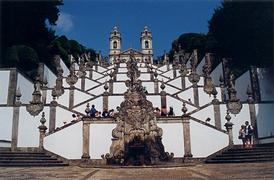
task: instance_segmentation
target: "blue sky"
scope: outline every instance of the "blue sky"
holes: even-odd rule
[[[115,24],[118,26],[122,35],[122,50],[131,47],[138,49],[140,48],[140,34],[146,24],[152,30],[153,40],[154,56],[156,57],[163,54],[164,50],[168,51],[171,47],[171,42],[183,33],[191,32],[202,33],[206,33],[208,30],[208,21],[211,17],[214,9],[220,5],[220,0],[163,0],[77,0],[64,0],[64,5],[60,7],[60,15],[55,28],[57,35],[65,35],[70,39],[75,39],[87,47],[95,49],[97,51],[101,50],[104,56],[108,55],[108,44],[109,34]]]

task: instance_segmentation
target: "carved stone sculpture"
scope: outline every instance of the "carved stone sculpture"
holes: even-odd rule
[[[204,90],[207,94],[211,95],[213,90],[214,85],[213,84],[212,78],[210,77],[211,67],[212,69],[212,64],[211,60],[210,53],[207,53],[205,57],[205,65],[203,66],[204,80]]]
[[[234,73],[230,73],[228,87],[228,91],[229,99],[227,104],[227,108],[229,112],[231,112],[233,114],[237,114],[241,111],[242,107],[242,105],[240,101],[237,97],[237,95],[236,97],[237,92],[235,88],[235,78],[233,74]]]
[[[112,144],[110,148],[110,153],[109,153],[102,157],[105,158],[108,164],[133,165],[152,164],[156,164],[162,161],[166,161],[172,158],[168,153],[164,151],[164,147],[161,140],[163,132],[161,128],[157,126],[156,121],[156,117],[154,116],[152,103],[146,99],[145,93],[141,84],[141,81],[137,79],[140,75],[136,62],[131,55],[131,60],[127,62],[128,73],[127,74],[130,79],[126,83],[128,89],[125,94],[124,97],[125,100],[121,103],[119,111],[115,119],[117,126],[113,129],[112,134]]]
[[[32,116],[36,116],[43,110],[44,106],[43,102],[41,100],[41,96],[40,85],[36,83],[34,85],[34,92],[32,94],[33,98],[31,102],[30,100],[30,104],[27,104],[26,109]]]

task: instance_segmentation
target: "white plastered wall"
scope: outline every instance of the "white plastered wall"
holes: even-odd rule
[[[1,116],[0,121],[0,140],[4,140],[11,141],[12,129],[12,125],[13,111],[13,107],[0,107],[0,112]],[[0,146],[1,148],[1,143]]]
[[[182,115],[182,111],[181,110],[183,102],[181,102],[181,101],[170,96],[167,96],[167,108],[169,112],[169,107],[173,107],[174,112],[175,116],[180,116]],[[186,106],[188,110],[188,112],[193,111],[195,108],[196,110],[196,108],[188,104],[186,104]]]
[[[20,107],[19,119],[18,134],[18,147],[38,147],[39,145],[39,131],[38,126],[42,125],[41,124],[40,121],[42,112],[38,115],[34,117],[28,113],[25,106],[24,107]],[[49,122],[49,107],[44,107],[43,112],[45,112],[45,117],[47,121],[46,122],[45,124],[48,128]]]
[[[120,106],[121,102],[125,101],[124,100],[124,97],[122,96],[109,96],[108,101],[108,110],[113,109],[116,111],[116,107],[119,106]]]
[[[34,86],[32,82],[19,73],[18,72],[17,88],[20,87],[21,93],[22,94],[21,99],[20,99],[22,103],[30,103],[28,102],[32,100],[32,94],[34,90]]]
[[[237,97],[242,101],[246,101],[248,97],[247,98],[247,93],[246,95],[248,84],[251,89],[250,73],[251,72],[247,71],[238,78],[235,81],[235,87],[237,91]]]
[[[190,133],[191,149],[193,157],[197,158],[200,157],[206,157],[219,150],[227,146],[228,144],[228,135],[224,133],[209,127],[201,124],[195,121],[191,120],[190,123]]]
[[[97,111],[102,111],[103,109],[102,110],[103,106],[103,100],[102,96],[101,96],[97,98],[88,102],[90,106],[90,107],[94,104]],[[79,112],[85,112],[86,106],[88,104],[84,104],[80,106],[79,106],[73,109]]]
[[[113,93],[116,94],[122,94],[126,92],[127,90],[127,88],[124,82],[114,82],[113,85]]]
[[[150,93],[154,93],[154,82],[142,82],[142,86],[145,87],[149,94]]]
[[[0,82],[7,82],[5,83],[1,83],[0,90],[0,104],[7,104],[8,93],[9,83],[10,71],[6,70],[1,70],[0,73]]]
[[[209,118],[211,119],[208,123],[214,126],[215,126],[215,122],[214,111],[213,105],[211,105],[207,107],[203,109],[202,109],[199,111],[191,115],[191,116],[204,122],[205,122],[206,119]]]
[[[259,138],[273,136],[274,134],[274,119],[273,121],[274,113],[274,105],[273,103],[269,104],[271,103],[267,104],[255,104],[255,106],[257,122],[258,136]]]
[[[217,85],[219,85],[220,84],[219,79],[221,74],[223,74],[223,72],[222,63],[220,63],[211,73],[210,75],[212,79],[214,84]]]
[[[60,65],[63,70],[63,76],[66,77],[69,75],[69,70],[61,58],[60,61]]]
[[[82,122],[79,122],[62,130],[45,137],[44,142],[44,147],[45,149],[61,156],[68,159],[81,159],[82,153],[83,144],[81,143],[83,142],[82,137]]]
[[[184,155],[184,148],[183,131],[183,127],[182,123],[160,123],[156,124],[161,128],[163,129],[163,131],[162,142],[165,148],[165,151],[170,153],[174,153],[174,157],[183,157]]]
[[[205,66],[205,57],[203,57],[203,58],[197,67],[196,70],[199,75],[203,74],[203,70],[202,72],[203,68],[204,64]]]
[[[213,102],[211,101],[215,98],[214,97],[213,95],[208,95],[210,94],[205,93],[203,87],[199,87],[198,89],[199,97],[199,106],[202,106],[211,102]],[[216,89],[218,93],[216,96],[216,97],[220,102],[221,100],[221,91],[219,87],[216,87]]]
[[[47,87],[53,88],[55,86],[56,82],[56,78],[57,78],[55,74],[44,64],[44,76],[47,80],[48,84],[47,83]]]
[[[111,138],[112,140],[112,131],[116,126],[116,124],[91,124],[90,127],[90,153],[91,159],[101,159],[101,155],[108,153],[109,153],[111,144],[112,143]]]

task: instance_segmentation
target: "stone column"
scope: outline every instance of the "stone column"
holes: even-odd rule
[[[16,87],[17,89],[16,85],[17,87],[18,74],[16,69],[14,69],[10,70],[9,84],[8,91],[7,105],[12,106],[14,103],[15,101]]]
[[[39,136],[39,150],[44,150],[44,143],[43,143],[44,141],[45,133],[47,129],[48,128],[44,125],[46,121],[45,117],[45,113],[43,111],[42,116],[41,120],[40,118],[41,125],[38,127],[40,135]]]
[[[69,93],[69,109],[71,110],[73,108],[74,104],[74,86],[70,86]]]
[[[156,94],[160,93],[159,92],[158,79],[155,79],[154,82],[154,93]]]
[[[219,101],[216,97],[217,93],[218,93],[215,87],[213,87],[212,95],[214,96],[214,99],[212,100],[214,111],[215,127],[219,129],[221,129],[221,120],[220,109],[220,105]]]
[[[224,102],[225,102],[226,98],[225,97],[225,87],[224,80],[222,75],[221,74],[219,79],[220,83],[221,95],[221,101]]]
[[[173,65],[173,79],[177,77],[176,69],[176,65]]]
[[[229,136],[229,145],[227,146],[232,147],[234,144],[233,139],[232,126],[234,125],[231,121],[230,123],[231,117],[229,114],[229,111],[227,111],[227,113],[226,117],[225,117],[227,121],[224,126],[225,126]]]
[[[181,80],[182,90],[185,90],[185,85],[186,87],[185,82],[185,76],[181,76]]]
[[[53,99],[50,104],[50,110],[49,125],[49,132],[51,132],[55,130],[56,118],[56,108],[58,103],[56,101],[56,96],[53,96]]]
[[[164,90],[165,86],[163,80],[162,83],[160,87],[161,87],[162,91],[160,92],[161,100],[161,107],[165,107],[164,106],[166,107],[166,92]]]
[[[194,100],[194,104],[197,106],[199,106],[199,99],[198,86],[197,84],[193,84],[193,90]]]
[[[109,81],[109,94],[113,94],[113,80],[111,78]]]
[[[187,114],[186,116],[187,109],[185,105],[185,103],[183,103],[183,107],[182,110],[184,114],[183,113],[182,119],[183,127],[184,149],[184,156],[185,158],[189,158],[193,157],[192,153],[191,152],[191,147],[190,130],[190,118]]]
[[[105,92],[103,94],[103,111],[106,110],[108,110],[108,94],[110,93],[107,92],[108,88],[107,81],[104,86]]]
[[[11,146],[11,150],[14,151],[17,149],[18,137],[18,133],[19,117],[21,102],[20,100],[21,94],[19,87],[18,90],[16,92],[16,101],[13,108],[13,112],[12,127],[12,133]]]
[[[84,76],[82,77],[81,78],[81,90],[85,91],[85,76]]]
[[[44,84],[41,89],[42,91],[42,101],[45,105],[46,104],[47,92],[47,88]]]
[[[93,75],[93,71],[92,66],[89,71],[89,78],[92,79]]]
[[[90,123],[86,120],[84,118],[83,123],[83,132],[82,136],[83,140],[83,153],[81,158],[84,159],[90,159],[89,149],[90,135]]]

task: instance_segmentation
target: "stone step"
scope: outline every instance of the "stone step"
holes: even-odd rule
[[[260,150],[255,150],[249,149],[247,150],[243,150],[233,151],[229,150],[224,152],[224,154],[235,153],[252,153],[250,152],[259,153],[270,152],[271,153],[272,152],[273,154],[274,150],[270,149]]]
[[[261,153],[255,152],[251,152],[247,153],[224,153],[220,155],[217,155],[217,157],[224,156],[253,156],[266,155],[270,155],[274,156],[274,152],[265,152]]]
[[[45,157],[51,157],[49,155],[43,154],[36,154],[30,155],[32,154],[0,154],[0,157],[42,157],[40,158]]]
[[[44,156],[38,157],[40,156],[36,157],[38,156],[22,156],[24,157],[20,156],[16,157],[12,156],[7,156],[9,157],[0,157],[0,160],[29,160],[42,159],[46,160],[49,159],[53,159],[57,160],[57,158],[52,157],[48,156]]]
[[[49,159],[45,160],[43,159],[27,160],[19,160],[15,159],[17,160],[0,160],[0,163],[61,163],[63,162],[55,159]]]
[[[267,158],[274,158],[274,156],[272,155],[259,155],[253,156],[255,155],[252,155],[248,156],[217,156],[211,159],[214,160],[218,160],[233,159],[252,159]]]
[[[66,163],[0,163],[0,167],[27,167],[38,166],[42,167],[57,166],[68,166],[68,164]]]
[[[241,159],[225,160],[206,160],[206,163],[248,163],[257,162],[261,162],[274,161],[274,157],[272,158],[267,158],[251,159]]]
[[[48,166],[64,166],[69,164],[65,163],[64,163],[56,158],[56,157],[48,155],[43,152],[24,152],[0,151],[0,167],[19,167],[26,166],[24,167],[31,166],[39,166],[43,167]]]

